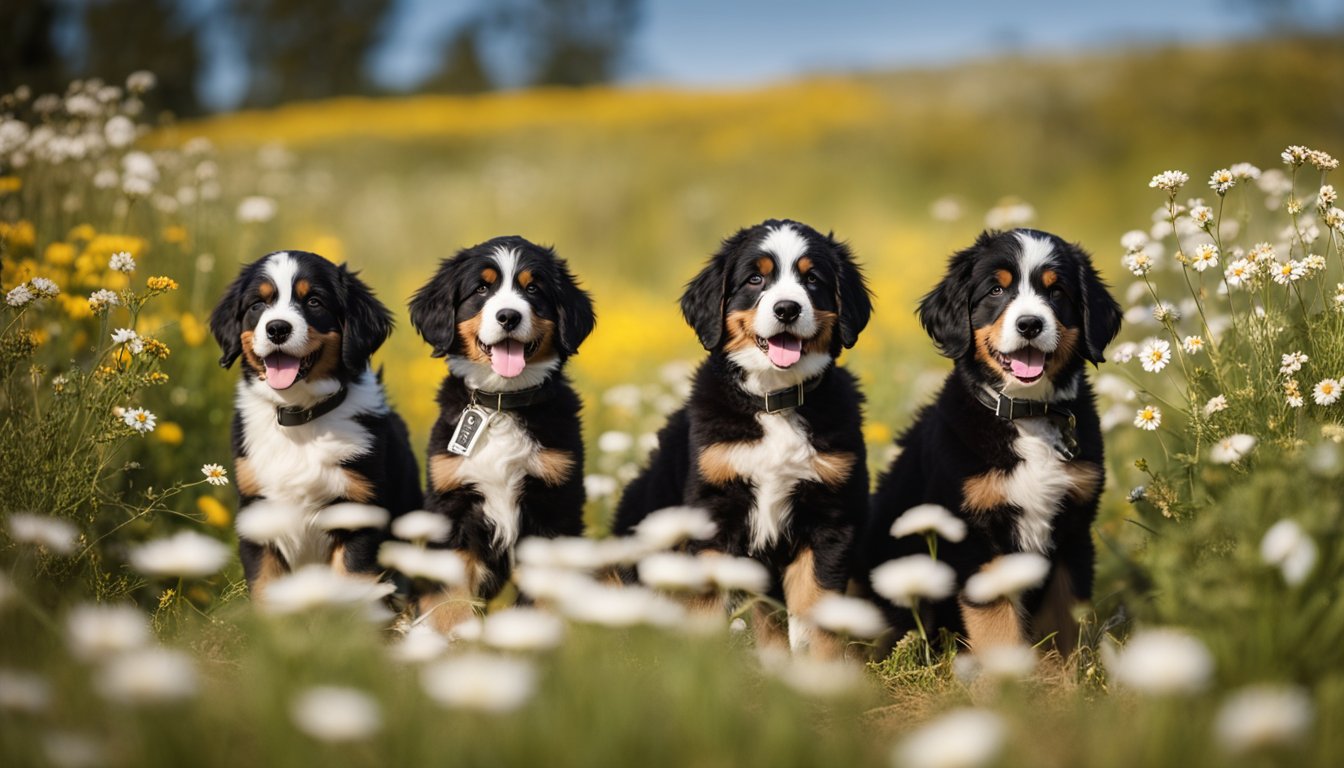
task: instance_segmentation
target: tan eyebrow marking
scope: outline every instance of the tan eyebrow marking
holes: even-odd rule
[[[995,272],[996,279],[1001,286],[1006,288],[1011,285],[1013,278],[1012,273],[1005,269],[1000,269]]]
[[[306,279],[300,279],[295,284],[295,290],[298,297],[301,298],[305,297],[311,289],[311,283]]]
[[[525,288],[534,281],[534,276],[531,270],[522,270],[518,275],[517,279],[520,286]]]
[[[757,271],[766,276],[770,275],[774,269],[774,262],[772,258],[767,256],[760,256],[756,261]]]
[[[269,301],[274,295],[276,290],[275,286],[269,282],[262,282],[258,288],[258,292],[262,299]]]
[[[807,274],[813,267],[813,263],[811,257],[803,256],[797,260],[797,267],[800,274]]]
[[[481,271],[481,277],[485,282],[493,284],[498,278],[498,273],[495,269],[487,267]]]
[[[1046,269],[1041,274],[1042,285],[1048,288],[1058,281],[1058,273],[1053,269]]]

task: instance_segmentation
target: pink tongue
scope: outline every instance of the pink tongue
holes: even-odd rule
[[[1022,379],[1032,379],[1041,375],[1044,369],[1045,353],[1037,348],[1028,347],[1014,352],[1009,355],[1013,375]]]
[[[268,385],[275,390],[283,390],[292,386],[298,375],[301,360],[295,357],[281,353],[273,353],[264,359]]]
[[[798,361],[801,356],[801,340],[797,337],[787,334],[780,334],[767,340],[768,348],[768,357],[774,365],[783,368],[789,367]]]
[[[511,378],[520,374],[525,366],[524,353],[524,346],[521,342],[511,339],[507,339],[491,347],[491,360],[492,368],[496,374]]]

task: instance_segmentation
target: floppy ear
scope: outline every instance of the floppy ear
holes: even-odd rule
[[[970,309],[971,290],[970,279],[976,256],[987,241],[987,233],[980,236],[975,245],[956,254],[950,260],[948,270],[941,282],[920,301],[917,312],[920,323],[934,341],[940,353],[953,360],[959,359],[971,348],[972,340]]]
[[[457,342],[457,331],[455,318],[456,298],[456,265],[460,257],[460,253],[455,257],[442,260],[434,276],[414,294],[409,306],[410,319],[417,331],[432,347],[432,357],[444,357],[451,352]]]
[[[338,269],[343,289],[345,305],[344,309],[345,315],[342,337],[342,362],[347,370],[358,372],[367,366],[369,358],[389,337],[394,326],[390,311],[374,295],[372,290],[343,263]]]
[[[243,308],[241,304],[245,288],[251,272],[251,265],[245,265],[238,276],[230,284],[211,313],[209,321],[210,330],[222,350],[222,354],[218,362],[221,367],[229,369],[242,352],[241,332]]]
[[[866,283],[860,266],[856,263],[850,250],[846,244],[836,241],[832,235],[828,235],[828,241],[838,255],[839,271],[837,278],[836,298],[839,309],[840,338],[845,348],[852,348],[856,342],[859,334],[867,326],[872,312],[871,293]]]
[[[723,242],[720,248],[698,275],[687,284],[680,300],[680,304],[684,318],[695,331],[703,347],[707,350],[713,351],[722,340],[727,296],[728,263],[731,255],[737,251],[747,239],[750,230],[742,229]]]
[[[590,295],[578,286],[564,260],[555,258],[559,280],[559,294],[557,298],[558,325],[560,346],[566,356],[576,354],[579,346],[594,329],[596,318]]]
[[[1096,272],[1087,253],[1078,245],[1071,245],[1077,256],[1079,267],[1080,300],[1084,342],[1084,358],[1096,365],[1104,361],[1104,348],[1118,335],[1123,315],[1122,309],[1110,293],[1108,287]]]

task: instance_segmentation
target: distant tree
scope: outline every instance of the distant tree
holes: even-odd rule
[[[202,69],[197,24],[183,13],[183,5],[172,0],[88,0],[83,7],[82,22],[84,38],[78,71],[83,77],[98,77],[112,84],[122,83],[129,74],[138,70],[149,70],[157,76],[157,84],[153,98],[157,106],[180,115],[193,115],[201,111],[196,89],[197,79]]]
[[[68,77],[65,66],[54,43],[53,32],[61,21],[62,10],[54,0],[4,0],[0,5],[0,89],[7,92],[20,85],[27,85],[36,94],[62,90]]]
[[[474,93],[492,90],[495,85],[484,62],[481,46],[481,25],[478,19],[471,19],[455,29],[443,47],[444,52],[439,70],[421,86],[423,90],[446,93]]]
[[[236,0],[228,9],[236,36],[250,70],[245,106],[266,107],[292,100],[324,98],[337,95],[374,93],[378,90],[367,73],[366,59],[385,37],[389,9],[393,8],[393,0]]]

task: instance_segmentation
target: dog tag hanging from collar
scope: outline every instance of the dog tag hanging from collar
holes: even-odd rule
[[[466,407],[462,412],[456,427],[448,444],[449,452],[463,456],[470,456],[484,435],[489,422],[494,414],[476,405],[472,404]]]

